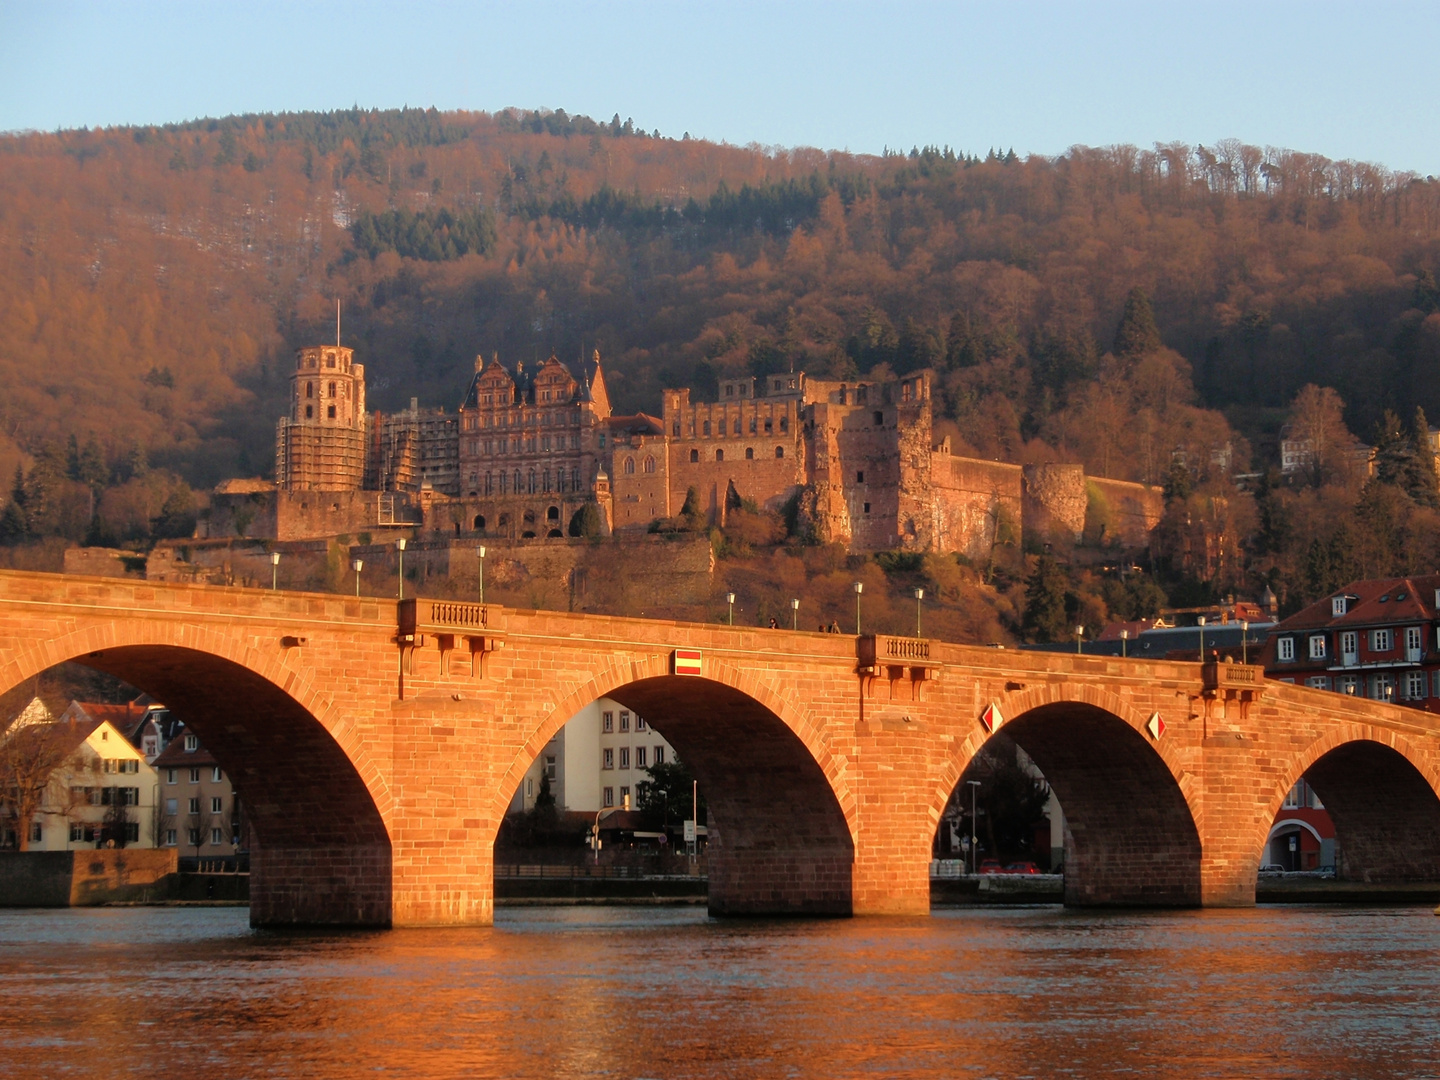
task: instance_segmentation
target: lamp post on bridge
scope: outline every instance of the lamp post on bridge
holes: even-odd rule
[[[1083,653],[1083,648],[1082,648],[1084,628],[1083,626],[1076,626],[1075,630],[1077,646],[1077,654]]]
[[[594,852],[595,862],[598,866],[599,860],[599,853],[601,849],[601,843],[599,835],[599,824],[602,818],[622,809],[628,813],[630,806],[630,795],[627,793],[622,796],[622,803],[620,807],[613,807],[603,808],[597,812],[595,821],[592,827],[592,843]]]
[[[735,592],[727,592],[726,597],[728,608],[728,623],[733,628],[733,617],[735,598]]]
[[[1120,635],[1122,643],[1122,659],[1127,657],[1127,645],[1129,634],[1128,628],[1120,632]]]
[[[914,595],[917,605],[916,630],[916,635],[917,639],[922,637],[921,629],[922,623],[921,624],[922,603],[925,592],[922,586],[914,588]]]
[[[857,638],[861,633],[861,596],[863,592],[863,582],[857,581],[853,583],[853,587],[856,597],[856,632]]]
[[[798,609],[800,602],[798,598],[792,598],[790,605],[792,609],[792,630],[798,631]]]
[[[485,602],[484,599],[484,561],[487,549],[485,545],[479,545],[476,549],[478,564],[479,598],[479,603],[483,606]]]
[[[1241,620],[1242,634],[1242,665],[1248,664],[1248,620]]]
[[[352,561],[352,568],[356,576],[355,593],[357,599],[360,595],[361,583],[360,575],[363,568],[363,560],[357,558]]]
[[[403,601],[404,569],[404,565],[403,558],[406,547],[406,540],[403,536],[396,539],[396,545],[398,553],[398,562],[399,572],[398,576],[399,586],[399,599]]]
[[[1204,629],[1206,625],[1206,618],[1200,615],[1197,620],[1197,624],[1199,628],[1199,659],[1202,664],[1205,662],[1204,649]]]
[[[272,565],[272,591],[278,590],[278,566],[281,558],[281,554],[278,550],[271,553],[270,558]]]

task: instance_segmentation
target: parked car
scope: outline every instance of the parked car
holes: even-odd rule
[[[1287,872],[1283,865],[1274,863],[1261,864],[1258,872],[1261,874],[1282,874]]]
[[[1038,874],[1041,872],[1036,864],[1033,861],[1023,860],[1010,863],[1004,868],[1003,873],[1008,874]]]
[[[1004,872],[1002,865],[998,859],[990,858],[981,860],[979,864],[977,872],[982,875],[987,874],[999,874]]]

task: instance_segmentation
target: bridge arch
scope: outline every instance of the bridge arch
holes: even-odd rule
[[[1342,880],[1384,883],[1415,881],[1440,881],[1440,771],[1434,758],[1411,740],[1395,732],[1366,725],[1333,721],[1322,735],[1284,762],[1250,853],[1257,868],[1276,817],[1282,812],[1284,797],[1303,776],[1319,796],[1335,828],[1338,859],[1335,876]]]
[[[178,622],[170,625],[137,622],[98,623],[23,650],[0,669],[0,689],[8,690],[67,660],[105,672],[154,696],[190,728],[225,771],[245,806],[252,833],[250,918],[253,925],[316,924],[330,923],[388,925],[392,917],[392,858],[384,811],[390,798],[380,772],[361,745],[348,719],[335,716],[331,703],[301,672],[244,644],[241,638]]]
[[[1197,809],[1200,794],[1194,777],[1180,766],[1171,748],[1142,732],[1148,716],[1138,716],[1121,698],[1088,684],[1074,687],[1059,683],[1008,694],[997,702],[1005,721],[1000,730],[1026,752],[1047,779],[1066,817],[1064,902],[1068,905],[1200,906],[1202,899],[1202,852]],[[966,768],[991,737],[976,720],[975,728],[950,758],[932,797],[931,816],[935,826]]]
[[[671,675],[668,653],[646,660],[609,665],[571,688],[533,731],[503,777],[490,818],[498,823],[530,764],[566,722],[591,702],[606,696],[632,709],[671,744],[705,791],[709,814],[709,906],[712,914],[802,914],[847,915],[852,913],[856,823],[855,800],[845,780],[842,766],[821,736],[819,724],[762,680],[725,662],[707,659],[705,677]]]

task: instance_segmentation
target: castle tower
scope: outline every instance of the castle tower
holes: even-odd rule
[[[277,433],[276,485],[287,490],[360,490],[364,479],[366,426],[364,366],[353,362],[353,350],[338,345],[297,349],[289,415],[278,422]]]

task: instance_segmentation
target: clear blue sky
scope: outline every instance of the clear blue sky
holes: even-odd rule
[[[112,3],[0,0],[0,131],[170,121],[229,113],[405,104],[493,111],[508,106],[563,108],[605,119],[617,112],[665,135],[869,151],[931,143],[982,153],[992,146],[1053,155],[1074,144],[1209,142],[1229,137],[1440,175],[1440,123],[1433,76],[1440,56],[1440,3],[1204,2],[989,4],[740,2],[670,3],[205,3]]]

